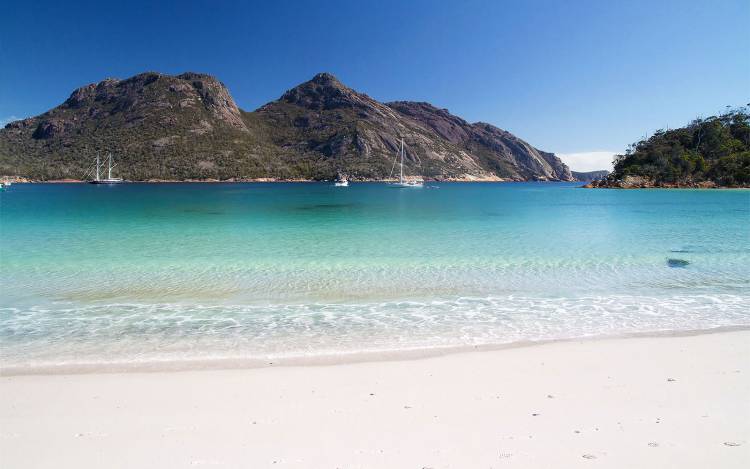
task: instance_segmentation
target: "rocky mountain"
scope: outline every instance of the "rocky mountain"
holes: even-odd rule
[[[575,171],[571,171],[573,177],[576,181],[587,182],[604,179],[608,176],[610,172],[606,170],[596,170],[598,171],[579,172]]]
[[[193,73],[172,76],[150,72],[123,80],[109,79],[77,89],[63,104],[41,115],[8,124],[0,133],[0,174],[13,174],[39,179],[81,178],[90,168],[96,153],[112,152],[118,162],[118,174],[130,180],[239,179],[269,178],[290,179],[329,179],[341,172],[360,179],[381,179],[389,176],[402,137],[406,145],[405,172],[436,179],[487,180],[574,180],[568,168],[553,154],[541,151],[508,132],[486,123],[470,123],[428,103],[406,102],[381,103],[340,83],[333,75],[322,73],[283,94],[280,98],[250,113],[240,110],[223,84],[211,76]]]

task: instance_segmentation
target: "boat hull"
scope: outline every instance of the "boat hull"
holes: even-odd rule
[[[422,188],[424,184],[420,183],[391,183],[392,186],[402,188],[400,187],[407,188]]]
[[[101,179],[103,180],[98,180],[90,181],[91,184],[101,184],[106,185],[121,184],[125,182],[125,181],[118,179]]]

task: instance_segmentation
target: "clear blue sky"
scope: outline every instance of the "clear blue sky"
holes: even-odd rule
[[[750,103],[750,0],[690,1],[393,1],[282,1],[244,2],[218,1],[100,2],[5,1],[0,14],[0,120],[36,115],[62,102],[76,87],[108,77],[124,78],[149,69],[170,74],[191,71],[210,73],[224,81],[242,109],[254,109],[322,70],[332,72],[348,85],[379,100],[424,100],[472,121],[486,121],[513,132],[541,149],[564,153],[623,150],[627,144],[658,128],[680,126],[696,116],[716,114],[726,106]]]

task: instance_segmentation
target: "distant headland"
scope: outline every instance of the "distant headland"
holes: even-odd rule
[[[692,121],[689,125],[676,129],[656,131],[651,137],[632,144],[625,154],[617,156],[614,163],[614,171],[605,178],[591,182],[585,187],[616,188],[704,188],[727,187],[750,187],[750,118],[747,107],[742,107],[720,115]]]
[[[348,87],[331,74],[323,73],[287,91],[279,99],[248,113],[237,106],[225,85],[210,75],[189,73],[173,76],[148,71],[124,80],[108,79],[76,89],[64,103],[36,117],[10,122],[0,132],[0,174],[17,175],[35,181],[83,179],[97,152],[113,152],[118,163],[117,175],[131,181],[185,181],[330,180],[343,173],[353,180],[383,180],[389,176],[401,137],[406,141],[404,171],[435,180],[486,181],[575,181],[568,167],[555,154],[542,151],[510,133],[487,123],[470,123],[428,103],[403,101],[382,103]]]

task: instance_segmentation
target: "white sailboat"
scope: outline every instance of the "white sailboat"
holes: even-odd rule
[[[347,177],[339,172],[339,174],[337,178],[334,182],[334,186],[337,187],[348,187],[349,183]]]
[[[405,140],[401,139],[400,153],[400,166],[399,181],[391,184],[400,187],[412,187],[419,188],[423,187],[423,179],[418,176],[405,178],[403,172],[404,154],[405,156],[404,145],[404,141]],[[393,171],[392,167],[391,174]],[[395,160],[394,163],[395,166]]]
[[[112,156],[111,151],[108,156],[108,167],[107,178],[100,178],[100,169],[101,167],[99,155],[97,153],[96,164],[96,168],[95,179],[89,182],[96,184],[118,184],[124,182],[122,178],[112,178],[112,170],[116,165],[112,165]]]

